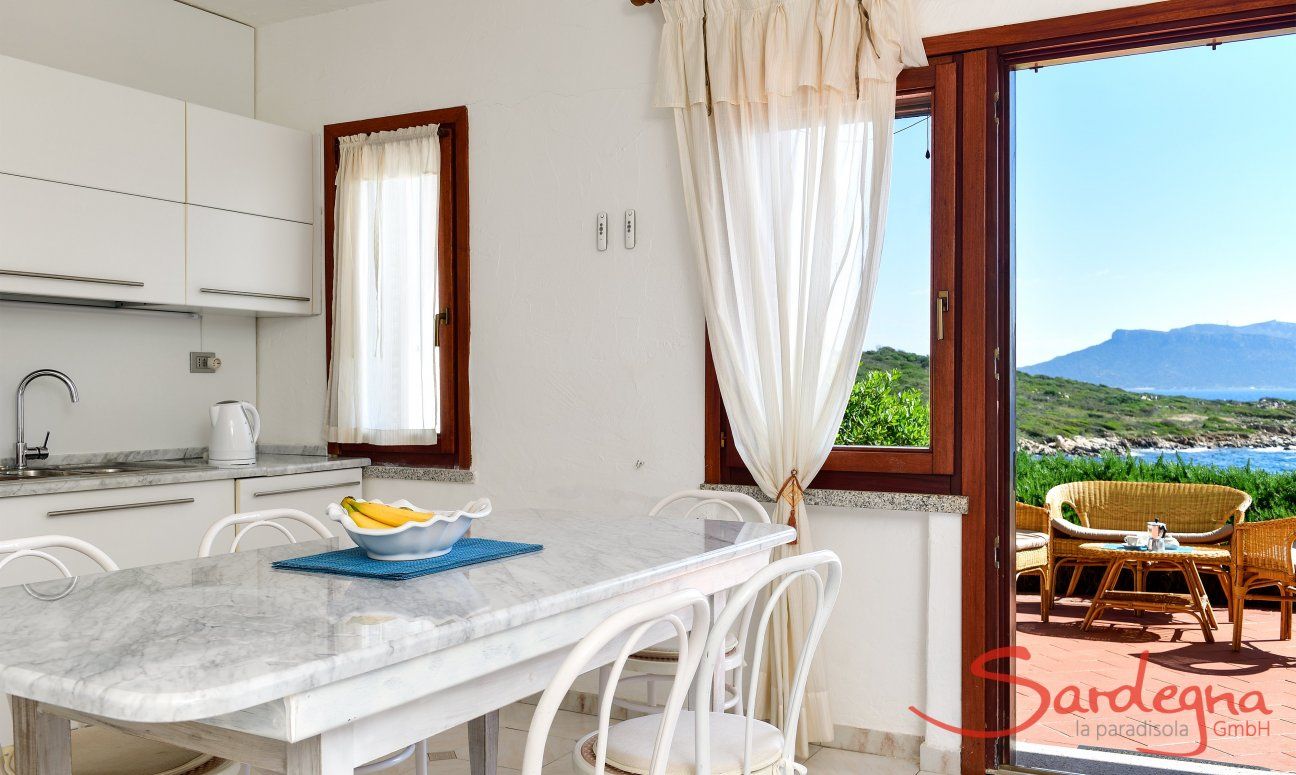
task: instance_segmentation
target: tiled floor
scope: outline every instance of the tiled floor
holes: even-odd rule
[[[918,767],[913,763],[881,757],[829,749],[815,749],[806,761],[810,775],[915,775]],[[546,775],[573,775],[572,754],[576,740],[597,727],[596,719],[592,716],[560,710],[552,729],[546,751],[546,764],[543,771]],[[502,710],[499,755],[499,775],[518,775],[533,706],[516,704]],[[467,728],[460,727],[433,738],[429,745],[429,775],[469,775]],[[413,765],[408,762],[387,772],[393,775],[412,775]]]
[[[1247,609],[1242,653],[1231,652],[1232,626],[1219,608],[1215,644],[1206,644],[1199,626],[1187,615],[1110,613],[1088,633],[1079,630],[1088,602],[1073,598],[1058,602],[1048,625],[1039,620],[1038,596],[1018,596],[1017,644],[1030,650],[1030,660],[1017,663],[1017,676],[1041,683],[1056,701],[1037,723],[1018,734],[1018,740],[1066,747],[1089,746],[1130,751],[1143,747],[1185,754],[1195,748],[1199,736],[1192,691],[1230,692],[1239,700],[1246,692],[1259,691],[1271,714],[1249,713],[1220,704],[1205,712],[1207,748],[1197,759],[1287,772],[1296,770],[1296,669],[1296,642],[1279,640],[1278,612]],[[1132,707],[1124,712],[1113,712],[1109,702],[1101,699],[1102,713],[1058,712],[1056,700],[1068,685],[1080,688],[1087,706],[1090,687],[1106,692],[1135,682],[1142,652],[1149,652],[1145,678],[1145,703],[1149,705],[1158,690],[1171,685],[1179,687],[1163,707],[1174,711],[1185,700],[1190,710],[1166,713]],[[1016,688],[1018,724],[1023,722],[1041,705],[1037,691],[1020,685]],[[1268,728],[1244,728],[1247,721],[1268,722]],[[1161,729],[1139,727],[1140,722],[1155,722]]]

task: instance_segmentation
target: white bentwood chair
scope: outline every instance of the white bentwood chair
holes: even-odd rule
[[[215,542],[219,535],[228,528],[234,527],[235,531],[228,552],[236,552],[241,541],[254,529],[261,527],[274,529],[287,539],[287,543],[297,543],[298,539],[294,535],[282,521],[295,522],[308,528],[319,538],[331,538],[332,534],[322,522],[310,514],[296,509],[279,508],[233,514],[219,520],[210,526],[204,535],[197,556],[203,559],[212,555]]]
[[[796,734],[811,664],[841,587],[841,564],[837,556],[828,550],[779,560],[760,571],[734,593],[711,629],[697,674],[706,676],[724,659],[726,639],[732,629],[751,619],[758,606],[749,695],[754,697],[774,608],[798,583],[810,585],[815,609],[805,632],[804,648],[797,658],[779,726],[755,718],[754,706],[739,714],[699,710],[710,707],[711,681],[698,681],[693,707],[698,710],[647,715],[608,727],[601,717],[599,729],[577,741],[573,759],[577,772],[598,775],[624,775],[649,771],[646,752],[653,750],[652,771],[704,775],[805,775],[806,767],[795,762]],[[667,762],[661,762],[652,741],[672,740],[669,728],[674,723],[680,727],[671,744]]]
[[[201,558],[212,556],[215,542],[221,533],[232,526],[236,530],[227,553],[237,552],[240,543],[252,530],[260,527],[275,530],[287,539],[287,543],[297,543],[298,540],[284,522],[294,522],[304,526],[320,538],[331,538],[332,534],[320,520],[305,512],[295,509],[279,508],[233,514],[225,517],[212,524],[205,533],[197,555]],[[416,775],[427,775],[428,763],[427,741],[423,740],[394,753],[354,769],[355,775],[367,775],[394,767],[414,757],[414,767]],[[249,765],[243,764],[240,775],[250,775],[251,769]]]
[[[597,626],[574,647],[541,696],[533,713],[524,751],[521,775],[542,775],[545,747],[550,729],[562,701],[576,679],[596,661],[607,658],[609,649],[620,647],[609,668],[609,674],[614,681],[623,670],[632,654],[648,638],[660,640],[662,628],[670,631],[679,657],[675,664],[672,688],[659,715],[647,758],[651,762],[641,771],[649,775],[665,775],[668,751],[691,683],[695,675],[710,628],[710,607],[705,596],[696,590],[684,589],[654,600],[629,606],[613,614]],[[605,694],[598,710],[598,736],[591,754],[601,771],[606,755],[602,742],[607,740],[612,708],[611,695]],[[691,610],[691,622],[685,622],[680,613]]]
[[[677,492],[662,499],[649,511],[649,516],[674,515],[769,524],[771,520],[768,514],[758,501],[742,493],[696,489]],[[669,642],[642,650],[631,656],[628,667],[635,674],[623,678],[620,682],[609,684],[606,667],[599,672],[599,697],[607,686],[643,686],[645,701],[641,702],[613,694],[613,706],[633,713],[648,714],[660,711],[663,707],[657,702],[658,684],[669,682],[678,654]],[[725,678],[716,680],[725,687],[722,708],[742,713],[743,699],[741,688],[744,676],[746,632],[741,629],[730,635],[727,652],[717,675]],[[724,597],[721,593],[713,601],[716,612],[723,606]],[[735,678],[729,685],[727,678],[731,673]]]
[[[88,761],[93,768],[104,769],[102,760],[129,763],[122,767],[112,766],[106,770],[119,774],[151,775],[158,773],[181,775],[201,769],[207,771],[223,761],[214,756],[132,736],[102,726],[74,725],[72,743],[78,759]],[[83,557],[105,572],[116,572],[120,568],[107,554],[93,544],[75,537],[59,535],[45,535],[0,541],[0,571],[25,558],[40,560],[52,566],[67,583],[59,589],[48,591],[42,583],[39,590],[31,582],[23,585],[31,596],[52,603],[69,595],[75,590],[78,578],[54,551],[63,550]],[[12,773],[10,754],[6,752],[3,770]]]

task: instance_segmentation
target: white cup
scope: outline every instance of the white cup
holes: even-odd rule
[[[1137,548],[1143,548],[1147,546],[1149,542],[1149,536],[1144,533],[1125,535],[1125,541],[1126,545]]]

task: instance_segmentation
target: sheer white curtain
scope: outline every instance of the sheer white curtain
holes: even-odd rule
[[[336,186],[332,352],[329,377],[327,432],[330,442],[392,445],[436,443],[440,427],[440,383],[438,349],[435,345],[438,305],[438,203],[440,168],[438,124],[341,138]]]
[[[927,64],[907,0],[661,0],[666,22],[661,43],[657,104],[674,110],[684,182],[684,203],[690,218],[712,353],[736,448],[766,495],[778,499],[778,519],[798,526],[800,542],[783,553],[812,551],[809,519],[799,504],[801,487],[810,484],[831,451],[860,359],[878,269],[889,181],[896,77],[903,67]],[[813,609],[807,597],[789,598],[776,614],[767,675],[763,683],[763,714],[779,719],[801,646],[795,633],[804,633]],[[823,670],[812,672],[797,742],[832,739],[833,731]]]

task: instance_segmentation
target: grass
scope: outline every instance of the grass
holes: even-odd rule
[[[1034,505],[1043,506],[1046,493],[1055,485],[1067,482],[1093,480],[1220,484],[1247,492],[1253,497],[1253,503],[1247,513],[1247,521],[1260,521],[1296,515],[1296,472],[1275,473],[1245,467],[1219,468],[1188,463],[1177,456],[1164,455],[1153,461],[1111,454],[1094,457],[1069,457],[1061,454],[1040,456],[1019,452],[1016,459],[1017,500]]]

